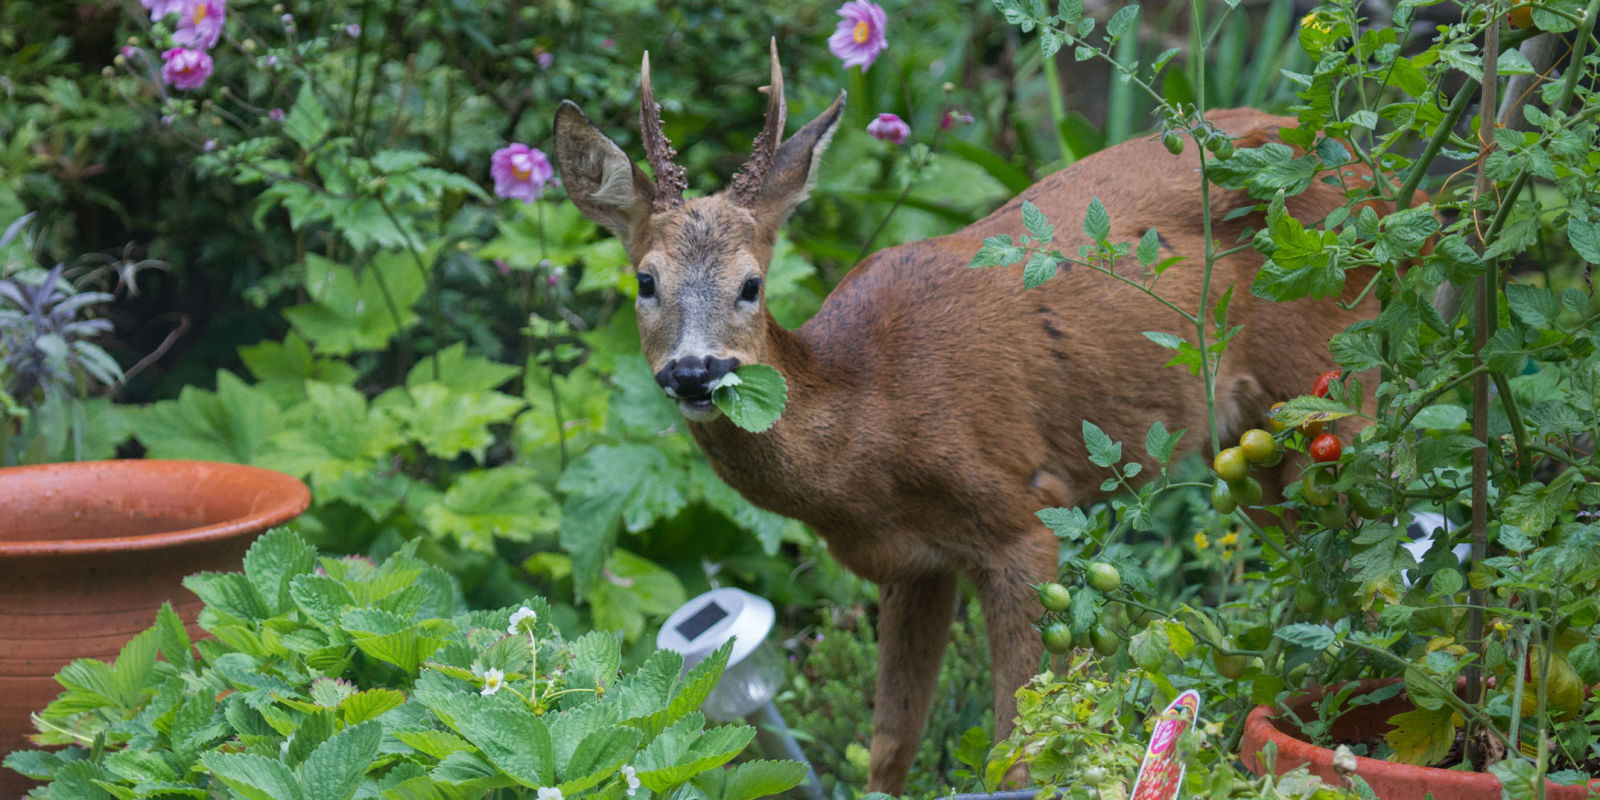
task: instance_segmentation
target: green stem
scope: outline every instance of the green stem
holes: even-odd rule
[[[1477,83],[1469,79],[1458,92],[1422,153],[1413,163],[1405,181],[1395,196],[1395,205],[1397,209],[1406,209],[1410,207],[1410,201],[1432,162],[1453,133],[1454,127],[1469,104],[1477,87]]]
[[[1043,57],[1042,65],[1047,87],[1049,105],[1055,137],[1060,149],[1063,165],[1069,164],[1076,160],[1076,155],[1067,140],[1064,132],[1067,119],[1058,67],[1055,56]]]

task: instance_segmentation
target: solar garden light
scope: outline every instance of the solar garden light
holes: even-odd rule
[[[772,604],[764,598],[736,588],[718,588],[697,596],[670,615],[657,635],[657,647],[682,653],[685,672],[732,639],[734,643],[720,682],[700,707],[709,719],[722,723],[742,718],[754,726],[762,749],[769,757],[784,757],[807,764],[808,772],[802,790],[810,800],[822,800],[825,796],[818,778],[771,700],[784,680],[784,663],[778,651],[766,640],[776,618]]]

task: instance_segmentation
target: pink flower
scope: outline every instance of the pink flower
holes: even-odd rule
[[[903,144],[910,132],[909,125],[896,115],[892,113],[880,113],[876,119],[867,126],[867,132],[875,138],[893,143],[897,145]]]
[[[285,112],[280,108],[269,109],[268,116],[271,121],[281,123],[285,118]]]
[[[169,49],[163,53],[164,63],[162,69],[163,80],[181,91],[201,88],[214,70],[212,59],[203,51],[180,47]]]
[[[149,11],[151,21],[155,22],[172,13],[181,13],[188,2],[193,0],[140,0],[142,5]]]
[[[547,51],[541,52],[537,55],[537,63],[541,68],[546,69],[553,65],[555,58],[553,54]]]
[[[941,121],[941,130],[947,130],[958,124],[971,124],[974,120],[973,115],[955,110],[952,110],[947,112]]]
[[[177,31],[173,35],[173,41],[177,44],[206,51],[214,46],[221,36],[222,28],[226,15],[226,0],[193,0],[181,12]]]
[[[885,31],[887,21],[886,14],[880,6],[869,0],[849,0],[837,13],[843,18],[829,40],[830,53],[843,60],[845,69],[859,65],[864,73],[887,46]]]
[[[345,31],[348,36],[352,38],[358,38],[361,34],[361,25],[352,23],[345,26]]]
[[[502,198],[523,200],[527,202],[536,201],[553,176],[553,169],[546,155],[539,150],[517,142],[494,152],[491,159],[491,174],[495,183],[495,193]]]
[[[127,61],[131,61],[137,57],[139,50],[132,46],[125,45],[119,51],[121,56]]]

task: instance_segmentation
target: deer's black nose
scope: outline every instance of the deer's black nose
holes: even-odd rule
[[[739,365],[738,359],[704,356],[678,358],[670,361],[655,375],[657,383],[681,399],[698,399],[709,395],[711,385]]]

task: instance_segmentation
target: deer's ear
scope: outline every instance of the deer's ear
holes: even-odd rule
[[[846,92],[841,91],[835,101],[816,118],[808,123],[777,148],[752,210],[761,221],[775,228],[781,225],[798,205],[805,200],[816,181],[821,157],[841,121]]]
[[[620,148],[593,125],[572,101],[563,101],[555,118],[555,151],[564,186],[577,207],[590,219],[614,232],[627,244],[635,233],[635,226],[648,219],[655,195],[655,186],[648,176],[638,169]]]

